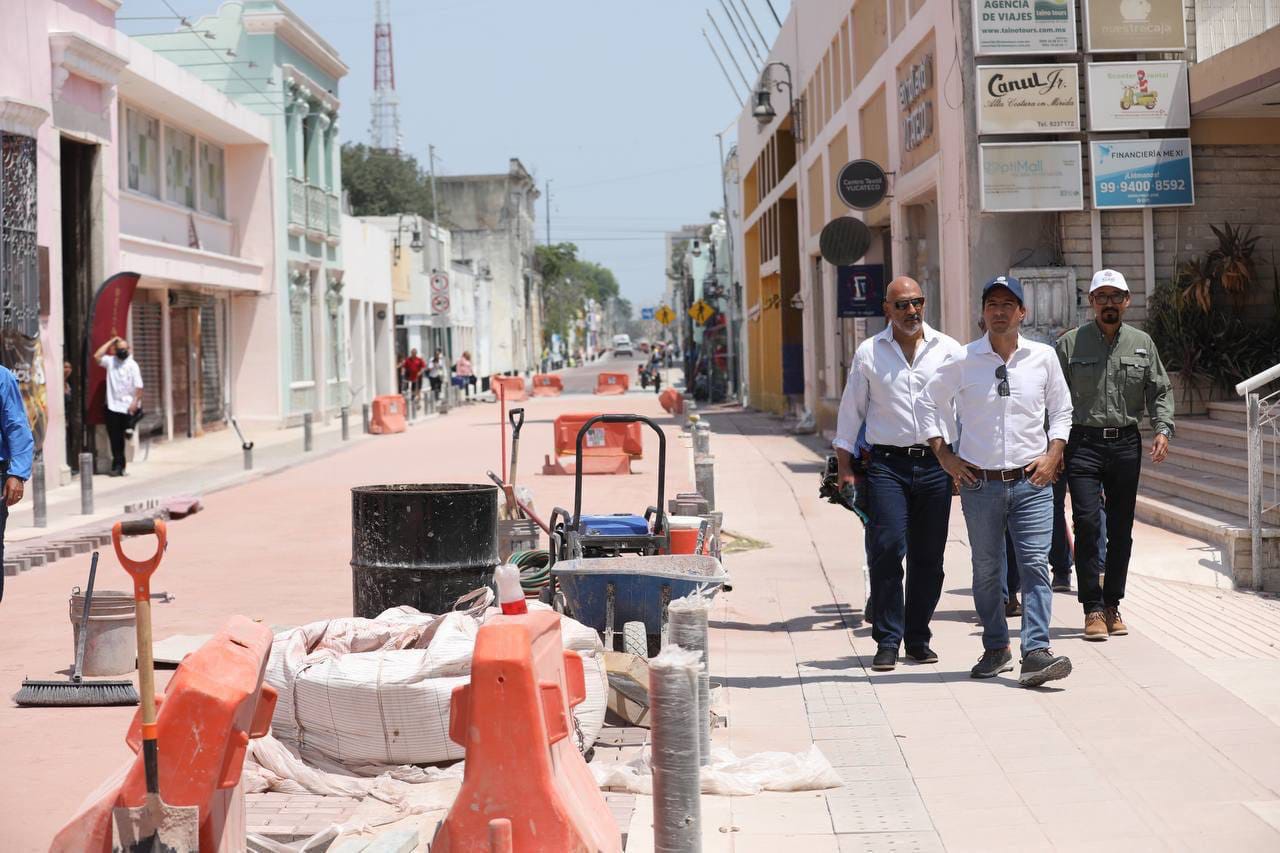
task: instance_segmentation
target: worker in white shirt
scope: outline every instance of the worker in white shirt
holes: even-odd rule
[[[936,663],[937,655],[930,647],[930,623],[942,590],[944,549],[952,500],[951,479],[925,441],[929,438],[916,417],[916,403],[941,363],[963,352],[957,341],[929,327],[923,320],[925,300],[918,282],[903,276],[890,282],[883,305],[887,328],[858,346],[839,408],[835,446],[841,485],[854,481],[853,465],[859,431],[865,425],[867,442],[872,445],[867,469],[868,517],[865,541],[871,581],[872,635],[878,646],[871,668],[878,671],[894,670],[902,643],[909,658],[919,663]],[[948,406],[936,418],[947,442],[955,439],[955,423]],[[907,560],[904,592],[903,558]]]
[[[973,678],[990,678],[1012,669],[1009,634],[1002,593],[1005,564],[1005,535],[1008,530],[1015,547],[1023,597],[1020,683],[1031,688],[1071,674],[1071,660],[1052,654],[1049,642],[1052,596],[1048,559],[1053,530],[1053,482],[1060,472],[1073,417],[1070,391],[1053,347],[1020,337],[1019,328],[1026,314],[1022,285],[1013,276],[997,276],[986,283],[982,291],[982,313],[988,333],[964,347],[960,355],[940,367],[920,399],[918,416],[940,463],[958,484],[972,551],[974,602],[983,626],[984,654],[970,672]],[[953,403],[960,433],[958,455],[950,451],[942,413]]]
[[[124,476],[126,466],[125,447],[125,433],[130,428],[132,417],[142,406],[143,382],[139,366],[131,356],[128,341],[115,335],[94,353],[94,359],[106,370],[106,424],[112,456],[111,477]]]

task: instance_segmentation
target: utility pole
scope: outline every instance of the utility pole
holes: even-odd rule
[[[723,210],[728,266],[727,284],[725,295],[728,306],[725,319],[726,343],[726,360],[728,368],[727,388],[732,391],[735,398],[740,398],[739,382],[741,373],[735,359],[735,336],[734,323],[736,307],[735,302],[734,259],[733,239],[726,182],[723,142],[723,132],[717,134],[722,190]]]
[[[544,184],[546,200],[545,202],[546,208],[546,245],[551,246],[551,223],[550,204],[551,200],[550,185],[550,179],[547,179]]]
[[[429,166],[430,184],[432,196],[432,218],[438,226],[440,221],[438,195],[437,197],[435,175],[435,162],[434,145],[429,144]]]

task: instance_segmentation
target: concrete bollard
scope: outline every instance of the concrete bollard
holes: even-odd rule
[[[367,403],[362,405],[362,424],[363,434],[370,434],[371,426],[371,405]]]
[[[698,677],[698,727],[700,764],[705,765],[710,764],[710,702],[708,617],[710,603],[708,599],[696,593],[670,603],[668,610],[670,643],[698,654],[700,658],[700,667]]]
[[[252,470],[253,466],[253,443],[246,443],[242,445],[243,455],[244,470]]]
[[[654,852],[659,853],[701,853],[700,775],[699,733],[693,717],[698,708],[698,686],[699,654],[668,645],[659,655],[651,660],[649,671],[653,814]]]
[[[33,462],[31,479],[32,491],[33,519],[33,526],[39,528],[47,527],[47,512],[45,470],[42,458]]]
[[[340,411],[341,423],[341,436],[343,442],[348,441],[350,437],[349,428],[349,407],[343,406]]]
[[[417,419],[418,405],[418,396],[412,393],[409,395],[408,412],[408,419],[411,422]]]
[[[303,452],[311,452],[313,449],[313,417],[312,413],[308,412],[303,415],[304,442]]]
[[[94,511],[93,490],[93,453],[80,453],[79,462],[81,497],[81,512],[85,515],[92,515]]]
[[[693,446],[693,451],[695,460],[710,456],[710,440],[711,434],[710,425],[700,421],[694,425],[692,430]]]
[[[695,459],[694,466],[694,479],[696,491],[707,501],[708,511],[714,511],[716,506],[714,484],[714,457],[708,456],[700,459]]]

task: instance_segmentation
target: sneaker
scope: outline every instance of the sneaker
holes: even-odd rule
[[[1007,672],[1013,670],[1011,653],[1008,647],[1002,649],[986,650],[978,662],[971,670],[971,678],[992,678],[1003,672]]]
[[[896,649],[884,647],[879,649],[873,658],[872,667],[872,671],[891,671],[896,668],[897,654]]]
[[[1055,592],[1071,592],[1071,580],[1070,571],[1059,573],[1054,573],[1053,576],[1051,589]]]
[[[1128,631],[1126,626],[1121,617],[1118,607],[1107,607],[1105,614],[1105,623],[1108,635],[1121,636],[1127,635]]]
[[[1005,604],[1005,613],[1007,618],[1020,617],[1023,612],[1022,607],[1015,592]]]
[[[1083,635],[1085,640],[1094,641],[1105,641],[1108,637],[1108,631],[1106,614],[1102,611],[1093,611],[1086,614],[1084,633]]]
[[[1019,683],[1027,687],[1038,687],[1049,681],[1063,679],[1072,672],[1072,664],[1067,656],[1055,656],[1048,648],[1032,650],[1022,659]]]
[[[906,655],[917,663],[926,664],[934,663],[938,662],[938,656],[931,648],[926,645],[914,647],[906,649]]]

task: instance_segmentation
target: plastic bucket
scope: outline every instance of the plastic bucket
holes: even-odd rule
[[[697,550],[697,541],[700,528],[704,520],[697,516],[688,516],[674,515],[667,518],[670,529],[671,554],[695,554]]]
[[[85,677],[115,676],[133,672],[136,668],[137,649],[135,604],[131,593],[111,590],[95,590],[89,612],[85,653],[82,671]],[[69,599],[69,614],[73,629],[73,654],[78,645],[84,610],[84,596],[77,587]]]

